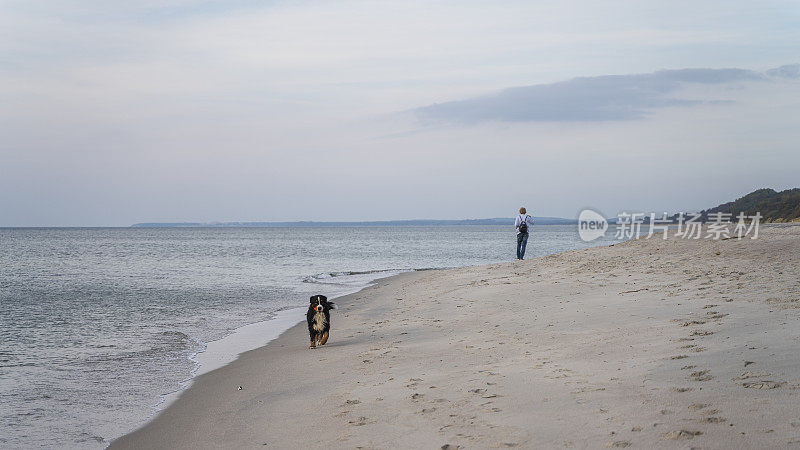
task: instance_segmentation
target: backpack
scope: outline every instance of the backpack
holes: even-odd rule
[[[528,231],[527,221],[527,217],[524,217],[521,222],[519,226],[519,232],[522,233],[527,233]]]

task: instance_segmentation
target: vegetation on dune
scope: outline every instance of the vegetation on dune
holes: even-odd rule
[[[764,222],[787,222],[800,221],[800,188],[794,188],[779,192],[769,188],[759,189],[731,202],[725,203],[708,210],[702,211],[702,215],[706,218],[708,214],[718,213],[730,213],[735,218],[741,211],[750,216],[760,213]]]

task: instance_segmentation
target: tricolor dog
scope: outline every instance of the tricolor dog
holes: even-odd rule
[[[323,295],[310,296],[310,305],[307,314],[307,320],[310,337],[310,344],[309,348],[313,349],[318,345],[325,345],[329,337],[330,325],[330,310],[338,307],[332,302],[328,302],[327,297]]]

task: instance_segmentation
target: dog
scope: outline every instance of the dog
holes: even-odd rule
[[[310,305],[307,314],[307,321],[310,337],[310,349],[314,349],[318,345],[325,345],[329,338],[330,326],[330,310],[338,308],[336,304],[328,301],[326,296],[322,295],[315,295],[310,297]]]

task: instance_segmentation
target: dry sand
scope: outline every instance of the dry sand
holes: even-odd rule
[[[800,448],[800,226],[763,227],[758,240],[642,240],[560,254],[527,261],[451,270],[419,272],[397,276],[338,301],[341,308],[333,313],[331,339],[325,347],[309,351],[305,323],[293,328],[265,347],[245,353],[232,364],[201,376],[179,399],[145,427],[114,442],[112,448],[359,448],[592,448],[615,447],[664,448]]]

